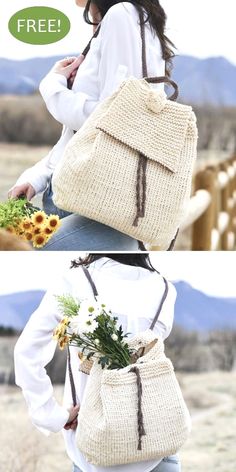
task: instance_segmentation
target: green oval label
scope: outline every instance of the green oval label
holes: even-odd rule
[[[16,39],[25,43],[36,45],[44,45],[54,43],[64,38],[70,32],[70,21],[66,15],[60,11],[56,9],[48,7],[29,7],[21,10],[17,12],[10,18],[8,26],[10,32]]]

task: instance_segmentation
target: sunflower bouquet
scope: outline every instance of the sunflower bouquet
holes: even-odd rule
[[[36,248],[41,248],[46,245],[46,244],[55,232],[60,227],[60,221],[58,215],[49,215],[35,207],[25,198],[20,198],[18,199],[10,199],[3,203],[0,203],[0,228],[4,228],[8,232],[16,235],[22,239],[30,242]]]
[[[92,301],[88,300],[78,301],[70,295],[56,296],[58,303],[59,309],[63,316],[62,319],[54,331],[53,338],[58,341],[59,346],[62,351],[68,344],[79,348],[79,357],[82,362],[96,358],[103,369],[105,366],[109,369],[118,369],[128,366],[131,362],[133,352],[129,347],[125,339],[129,335],[123,333],[122,326],[118,326],[117,322],[118,318],[112,315],[111,311],[107,309],[105,304],[93,299]]]

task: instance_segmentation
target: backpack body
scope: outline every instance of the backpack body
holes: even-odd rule
[[[53,175],[53,184],[54,202],[59,208],[85,216],[114,228],[138,240],[157,246],[164,250],[168,248],[185,216],[191,192],[193,166],[196,158],[197,138],[196,118],[191,107],[168,100],[165,93],[152,87],[145,79],[128,78],[114,94],[99,105],[67,145],[64,154]],[[144,159],[140,166],[140,158]]]
[[[163,341],[155,336],[150,330],[137,336],[131,342],[133,348],[148,345],[152,339],[152,348],[134,364],[120,370],[102,370],[99,364],[95,361],[91,370],[84,397],[79,413],[78,421],[77,440],[80,451],[84,454],[87,461],[97,466],[109,466],[125,464],[161,458],[176,453],[188,437],[191,427],[191,420],[170,360],[165,357]],[[139,388],[136,374],[130,369],[135,366],[139,373]],[[142,424],[139,423],[142,416]]]

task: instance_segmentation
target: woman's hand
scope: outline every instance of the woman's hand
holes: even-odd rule
[[[72,89],[73,84],[76,76],[77,72],[78,69],[74,70],[68,80],[68,88],[71,89]]]
[[[64,76],[67,80],[72,76],[73,76],[83,61],[85,56],[81,55],[78,57],[69,57],[64,59],[57,62],[56,63],[52,69],[51,72],[57,73]]]
[[[77,427],[78,422],[77,421],[78,414],[80,407],[80,405],[77,405],[72,407],[68,410],[70,414],[67,422],[64,427],[64,429],[68,430],[70,429],[75,430]]]
[[[33,187],[30,183],[26,183],[21,185],[13,187],[8,193],[8,197],[11,198],[17,198],[24,195],[29,201],[34,197],[36,193],[34,188]]]

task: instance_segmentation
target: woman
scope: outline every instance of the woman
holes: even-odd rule
[[[125,254],[91,254],[83,261],[74,261],[72,265],[77,270],[72,270],[46,294],[40,306],[32,316],[25,328],[15,347],[15,364],[16,382],[22,389],[29,408],[31,419],[34,425],[44,433],[63,431],[67,453],[74,465],[73,472],[180,472],[180,466],[178,456],[165,457],[161,462],[156,460],[121,466],[116,466],[109,468],[96,467],[88,464],[76,445],[76,431],[79,406],[82,400],[88,376],[79,371],[79,362],[77,348],[70,348],[71,354],[71,364],[76,387],[76,394],[78,403],[77,407],[72,407],[71,392],[68,371],[66,375],[64,405],[60,406],[54,399],[52,386],[44,368],[53,357],[57,343],[52,338],[54,329],[63,316],[59,314],[55,294],[69,294],[81,300],[92,296],[91,287],[80,265],[86,265],[98,290],[100,298],[106,302],[118,317],[118,322],[123,325],[124,331],[134,334],[148,329],[162,298],[164,289],[163,279],[151,264],[148,254],[136,253]],[[172,330],[176,292],[174,286],[168,282],[169,290],[168,295],[155,327],[155,332],[165,340]]]
[[[57,212],[60,217],[65,217],[61,228],[45,247],[46,250],[137,250],[138,246],[135,240],[113,229],[84,217],[77,215],[71,215],[55,208],[52,202],[51,177],[56,166],[62,155],[66,145],[73,135],[74,130],[78,130],[94,110],[99,103],[114,92],[122,81],[130,76],[142,78],[140,29],[139,20],[139,11],[143,9],[147,13],[145,21],[148,76],[162,76],[169,73],[171,62],[173,55],[172,44],[165,35],[166,15],[158,0],[132,0],[123,3],[116,0],[89,0],[85,7],[84,18],[87,23],[94,24],[89,19],[89,10],[95,19],[95,26],[100,21],[101,26],[98,36],[92,40],[90,49],[84,61],[84,56],[68,58],[58,62],[40,84],[40,91],[49,111],[57,121],[63,124],[63,129],[61,137],[48,156],[22,174],[14,187],[10,190],[9,195],[15,198],[24,193],[30,199],[39,192],[44,192],[43,202],[46,212]],[[73,83],[72,91],[66,87]],[[81,1],[77,0],[77,4],[81,5]]]

